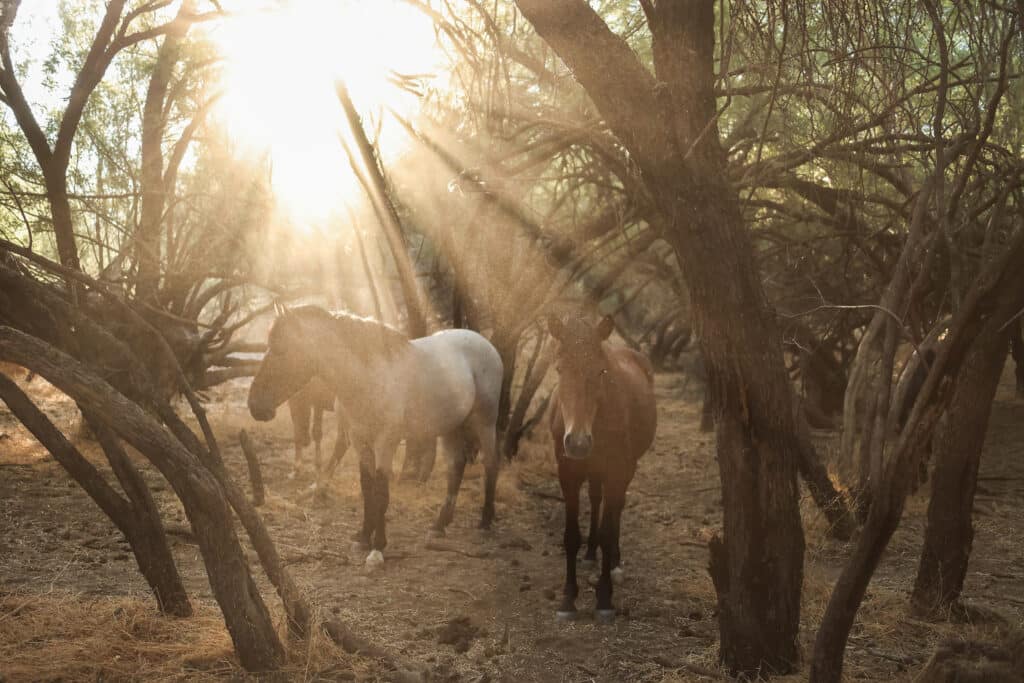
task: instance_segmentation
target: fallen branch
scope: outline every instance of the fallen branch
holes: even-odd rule
[[[263,481],[259,459],[256,454],[254,445],[246,430],[242,429],[239,434],[239,441],[248,466],[248,471],[253,493],[253,505],[259,507],[265,502],[265,489]]]
[[[424,549],[442,552],[450,552],[459,554],[476,559],[486,559],[492,556],[491,552],[486,550],[482,551],[467,551],[442,543],[433,541],[429,541],[424,545]]]

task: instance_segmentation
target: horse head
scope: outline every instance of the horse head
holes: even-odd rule
[[[551,315],[547,322],[550,333],[559,342],[556,354],[556,370],[559,376],[558,396],[559,400],[556,409],[560,410],[565,427],[563,443],[566,457],[577,459],[587,458],[593,446],[593,423],[602,397],[608,391],[610,364],[608,357],[603,348],[603,343],[610,335],[615,325],[609,316],[604,317],[597,325],[592,325],[579,317],[571,317],[567,321]]]
[[[249,411],[253,418],[259,421],[269,421],[275,416],[277,408],[307,384],[314,375],[316,345],[302,310],[290,311],[275,302],[276,319],[270,329],[267,352],[251,385],[248,398]]]

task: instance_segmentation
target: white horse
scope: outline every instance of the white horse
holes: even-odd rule
[[[428,440],[440,437],[449,461],[448,493],[433,529],[440,534],[451,521],[465,466],[476,447],[484,454],[485,492],[480,528],[489,528],[494,518],[494,497],[499,464],[496,443],[496,425],[503,367],[498,351],[482,336],[470,330],[445,330],[430,336],[412,340],[382,323],[348,314],[333,314],[315,305],[280,310],[269,335],[267,352],[250,389],[248,403],[251,415],[262,422],[273,418],[277,408],[314,376],[319,377],[337,392],[338,408],[349,426],[349,437],[360,456],[360,480],[364,505],[363,524],[355,540],[369,551],[367,566],[380,564],[386,544],[385,521],[393,456],[400,440]]]

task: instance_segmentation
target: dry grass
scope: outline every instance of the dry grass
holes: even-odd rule
[[[34,595],[11,593],[0,596],[0,678],[7,682],[50,680],[159,681],[233,679],[246,677],[235,656],[220,612],[214,603],[193,601],[196,614],[187,620],[159,616],[151,601],[127,597],[91,597],[73,593]],[[305,642],[293,643],[282,673],[287,680],[312,680],[317,675],[372,668],[373,662],[349,658],[319,632]]]

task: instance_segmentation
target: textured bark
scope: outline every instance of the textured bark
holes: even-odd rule
[[[159,48],[150,78],[143,110],[141,144],[141,188],[142,192],[139,222],[135,245],[138,268],[136,287],[136,298],[148,303],[154,303],[160,282],[161,251],[160,246],[161,227],[168,194],[171,189],[164,181],[163,140],[166,127],[165,113],[165,101],[172,74],[180,53],[180,45],[191,24],[183,18],[194,11],[195,0],[186,0],[182,4],[176,17]]]
[[[187,617],[192,615],[192,608],[173,558],[163,524],[151,492],[116,436],[106,426],[90,420],[91,425],[120,484],[131,502],[131,519],[127,520],[125,533],[141,572],[153,590],[162,611],[176,616]]]
[[[166,478],[182,502],[204,561],[213,594],[221,609],[241,663],[249,671],[277,670],[284,658],[284,650],[262,598],[256,588],[231,521],[232,515],[222,488],[210,471],[178,440],[138,406],[71,357],[30,336],[8,327],[0,326],[0,358],[31,369],[62,390],[83,408],[148,458]]]
[[[1006,358],[1008,334],[999,331],[993,320],[975,340],[957,375],[950,404],[943,419],[937,427],[932,448],[934,467],[923,550],[911,600],[915,608],[929,614],[943,614],[954,606],[960,595],[967,569],[974,535],[972,514],[979,464],[994,397]]]
[[[110,486],[102,475],[52,423],[13,380],[0,373],[0,399],[5,402],[13,415],[29,430],[120,530],[128,541],[141,572],[153,591],[161,613],[184,617],[191,616],[192,608],[171,554],[157,510],[148,489],[120,447],[109,449],[103,438],[101,442],[129,499],[125,499]]]
[[[931,441],[935,424],[949,396],[947,377],[957,372],[974,339],[984,335],[989,326],[1001,327],[1024,302],[1024,232],[1018,232],[1011,246],[976,278],[951,323],[944,342],[937,350],[935,360],[893,453],[888,459],[857,544],[832,593],[816,638],[809,679],[817,683],[837,683],[842,679],[843,655],[850,629],[878,563],[901,518],[908,492],[914,483],[921,460]]]
[[[264,503],[265,497],[265,491],[259,459],[255,451],[255,448],[247,432],[243,429],[239,434],[240,445],[247,463],[247,466],[253,494],[253,505],[258,507]]]
[[[797,463],[800,450],[792,410],[792,392],[783,366],[780,335],[763,290],[736,194],[725,173],[726,161],[719,141],[713,92],[714,4],[711,0],[663,0],[650,9],[656,80],[628,47],[583,0],[517,0],[517,5],[538,32],[569,67],[637,165],[665,225],[663,237],[672,245],[686,278],[718,420],[717,447],[723,496],[724,535],[711,544],[711,572],[718,595],[722,661],[732,673],[787,673],[796,669],[804,541],[798,506]]]

